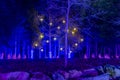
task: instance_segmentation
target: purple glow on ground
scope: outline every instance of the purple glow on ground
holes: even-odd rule
[[[103,58],[100,53],[98,57],[101,58],[99,59]]]
[[[114,56],[117,58],[115,59],[119,59],[119,56],[118,55]]]
[[[19,59],[21,59],[21,55],[19,53],[18,58]]]
[[[106,54],[104,57],[106,59],[110,59],[110,56]]]
[[[14,54],[12,59],[17,59],[16,54]]]
[[[95,56],[96,55],[92,54],[92,58],[95,58]]]
[[[9,59],[11,59],[11,55],[9,53],[7,57]]]
[[[84,58],[84,59],[88,59],[87,55],[85,53]]]
[[[24,55],[24,59],[28,58],[26,57],[28,56]]]

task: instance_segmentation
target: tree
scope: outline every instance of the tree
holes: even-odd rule
[[[89,57],[91,56],[90,51],[91,53],[90,47],[91,43],[94,43],[94,40],[96,43],[95,42],[96,47],[95,48],[96,56],[98,56],[97,51],[98,53],[98,51],[97,47],[101,47],[100,46],[96,44],[104,43],[106,43],[109,39],[110,38],[114,39],[116,35],[117,34],[119,34],[119,31],[117,25],[119,25],[115,23],[117,18],[118,18],[118,8],[115,7],[116,1],[118,0],[96,0],[92,1],[88,0],[80,0],[82,1],[76,0],[66,0],[62,1],[58,0],[50,0],[52,1],[47,1],[44,3],[48,6],[44,7],[46,6],[42,7],[45,8],[42,10],[38,9],[36,10],[37,12],[34,18],[37,25],[36,28],[39,33],[40,33],[38,36],[42,33],[47,37],[49,37],[49,41],[52,42],[51,39],[52,38],[56,36],[61,36],[57,39],[59,39],[63,42],[63,40],[65,40],[64,43],[61,43],[65,48],[65,60],[67,65],[68,47],[69,49],[69,45],[74,53],[75,49],[76,50],[75,46],[78,46],[78,50],[82,48],[80,48],[83,44],[80,42],[84,40],[85,43],[84,44],[87,48],[87,56]],[[58,27],[61,28],[61,33],[57,30],[56,30]],[[50,22],[52,25],[52,29],[49,24]],[[51,42],[48,47],[51,48]],[[43,42],[45,41],[39,40],[37,41]],[[44,22],[47,24],[43,24]],[[60,39],[61,37],[63,39]],[[42,43],[41,46],[43,45]],[[42,21],[43,23],[41,23]],[[116,34],[116,30],[117,32]],[[63,38],[62,36],[63,34]],[[91,45],[93,46],[95,45]],[[52,49],[48,49],[50,50]],[[47,31],[44,31],[45,30]],[[112,34],[109,34],[110,33]],[[80,43],[80,46],[79,45]]]

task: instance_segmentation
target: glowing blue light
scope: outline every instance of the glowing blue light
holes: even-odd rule
[[[71,58],[71,54],[72,52],[71,50],[68,54],[68,58]]]
[[[52,52],[49,52],[49,58],[52,58]]]
[[[32,49],[31,51],[31,59],[33,59],[33,55],[34,51]]]
[[[41,53],[42,52],[45,50],[41,49]]]
[[[67,22],[64,20],[61,22],[65,24]]]
[[[60,48],[61,52],[63,49],[64,48]]]
[[[82,42],[85,40],[83,38],[79,40]]]
[[[52,26],[53,24],[54,23],[50,22],[49,25]]]
[[[72,51],[69,52],[72,53]]]
[[[58,40],[56,39],[58,38],[53,38],[54,41]]]
[[[60,27],[60,26],[58,26],[57,28],[59,31]]]
[[[78,43],[75,43],[75,46],[78,46]]]
[[[49,40],[46,40],[46,43],[49,43]]]
[[[69,52],[68,57],[69,58],[71,58],[71,54]]]

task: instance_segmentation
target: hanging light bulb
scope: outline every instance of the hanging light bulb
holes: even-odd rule
[[[44,35],[42,34],[40,34],[40,39],[43,39],[44,37]]]
[[[53,40],[56,41],[57,39],[58,38],[54,37]]]
[[[38,15],[38,17],[41,23],[42,21],[43,23],[44,17],[44,16]]]
[[[73,28],[74,31],[77,31],[77,28]]]
[[[76,48],[78,45],[78,43],[75,43]]]
[[[39,46],[37,45],[39,44],[35,43],[35,47]]]
[[[72,51],[69,52],[72,53]]]
[[[53,24],[54,23],[50,22],[49,25],[52,26]]]
[[[58,26],[57,28],[59,31],[60,27],[60,26]]]
[[[63,20],[62,23],[65,24],[66,22],[67,21]]]
[[[49,43],[49,40],[46,40],[46,43]]]
[[[72,31],[72,35],[76,34],[74,33],[76,32]]]
[[[85,40],[83,38],[79,40],[82,42]]]
[[[64,48],[60,48],[61,52],[63,49]]]
[[[41,53],[42,52],[45,50],[41,49]]]
[[[40,18],[40,20],[42,23],[44,19],[42,18]]]

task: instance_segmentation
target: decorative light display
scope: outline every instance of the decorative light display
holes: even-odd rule
[[[32,39],[30,38],[29,37],[30,41],[26,39],[22,36],[25,31],[24,30],[26,29],[21,29],[21,25],[20,24],[20,28],[16,29],[16,30],[16,33],[12,33],[16,35],[14,35],[14,39],[12,43],[10,51],[6,51],[10,49],[9,48],[0,53],[0,59],[4,59],[2,58],[6,57],[6,53],[4,52],[9,52],[7,56],[8,58],[9,59],[23,59],[27,58],[32,59],[34,59],[39,56],[38,55],[39,53],[40,57],[38,58],[60,58],[61,56],[65,56],[66,59],[72,57],[72,54],[74,57],[74,54],[82,54],[85,59],[92,57],[93,58],[97,57],[102,58],[110,59],[110,54],[112,54],[110,48],[103,47],[99,46],[98,42],[96,42],[100,39],[95,37],[99,35],[92,35],[94,34],[90,31],[94,31],[95,30],[90,28],[92,27],[93,29],[95,25],[95,28],[97,24],[90,23],[92,22],[89,18],[95,17],[93,13],[92,14],[92,15],[85,11],[89,9],[91,8],[88,8],[91,5],[83,5],[87,3],[82,2],[84,1],[76,0],[53,0],[47,0],[47,7],[45,7],[45,10],[40,10],[39,8],[35,8],[33,12],[31,12],[30,19],[32,15],[33,20],[29,20],[31,22],[29,26],[33,26],[29,29],[33,31],[33,36],[31,35],[26,35],[32,37]],[[120,49],[120,45],[116,45],[118,46],[115,46],[115,50],[116,58],[119,58],[119,53],[118,55]],[[104,52],[104,57],[100,54],[99,56],[98,51],[99,48],[101,48],[101,53]],[[65,4],[63,5],[59,5],[59,1],[60,1],[60,4]],[[91,46],[91,43],[95,43],[93,44]],[[109,53],[108,54],[106,53],[105,52],[105,51]],[[21,31],[19,32],[17,32],[17,31]],[[85,12],[80,12],[83,11]],[[102,12],[97,12],[100,13]],[[83,52],[84,54],[81,53]],[[92,54],[95,53],[94,55]],[[31,45],[32,43],[32,47]],[[66,56],[67,54],[67,58]]]
[[[42,52],[45,50],[41,49],[41,53]]]
[[[69,52],[72,53],[72,51]]]
[[[62,23],[65,24],[66,22],[67,21],[63,20]]]
[[[42,18],[40,18],[40,20],[42,23],[44,19]]]
[[[49,40],[46,40],[46,43],[49,43]]]
[[[49,25],[52,26],[53,24],[54,23],[50,22]]]
[[[76,32],[72,31],[72,35],[75,35],[75,33]]]
[[[64,48],[60,48],[61,52],[63,49]]]
[[[35,22],[41,22],[39,23],[41,24],[35,23],[39,25],[37,25],[38,32],[43,34],[40,34],[40,40],[36,39],[35,38],[35,42],[37,41],[39,45],[40,49],[42,47],[44,49],[44,53],[41,54],[45,54],[45,57],[52,58],[58,58],[59,56],[59,59],[61,55],[64,56],[66,55],[64,54],[66,54],[70,55],[66,57],[71,58],[71,53],[74,53],[78,48],[79,50],[79,48],[78,44],[80,43],[81,46],[81,43],[80,42],[83,42],[84,40],[80,38],[83,37],[81,33],[80,32],[80,26],[76,25],[77,24],[76,21],[70,21],[69,16],[70,15],[68,11],[69,11],[70,7],[68,8],[66,7],[65,11],[66,9],[68,10],[67,13],[63,13],[60,15],[55,11],[54,13],[54,9],[53,10],[54,14],[53,12],[52,14],[52,9],[48,10],[48,15],[42,14],[37,14],[38,18],[39,19],[36,19],[36,16],[35,19],[36,20],[40,20]],[[39,47],[34,47],[37,48]],[[70,5],[69,3],[68,5]],[[52,8],[56,8],[54,7]],[[62,9],[64,9],[63,7]]]
[[[56,41],[57,39],[58,38],[54,37],[53,40]]]
[[[82,42],[85,40],[83,38],[79,40]]]
[[[75,31],[77,31],[77,28],[72,29]]]
[[[31,54],[30,59],[33,59],[33,55],[34,51],[35,50],[31,49]]]
[[[40,39],[43,39],[44,37],[44,35],[42,34],[40,34]]]
[[[60,27],[60,26],[58,26],[57,28],[59,31]]]
[[[78,43],[75,43],[76,48],[78,45]]]
[[[84,42],[84,40],[80,30],[80,25],[75,25],[78,23],[75,21],[70,21],[69,16],[72,14],[67,14],[69,10],[71,9],[66,7],[65,6],[65,10],[68,9],[70,9],[64,13],[62,11],[59,15],[56,11],[54,11],[56,9],[53,9],[53,12],[52,12],[51,8],[49,11],[49,8],[47,14],[38,10],[36,10],[37,14],[34,14],[33,25],[34,25],[33,28],[35,34],[31,42],[32,42],[32,47],[29,45],[28,47],[25,42],[24,44],[23,42],[23,46],[21,55],[19,55],[19,58],[23,58],[36,59],[37,57],[42,58],[60,58],[60,56],[65,56],[66,52],[67,54],[67,58],[71,58],[71,54],[74,54],[75,51],[79,49],[79,48],[78,44]],[[15,55],[9,55],[9,59],[11,57],[17,58],[16,55],[18,55],[18,50],[19,52],[18,46],[20,45],[16,44],[19,42],[16,42],[15,45]],[[24,53],[27,52],[29,53]],[[62,9],[64,9],[63,7]],[[56,8],[54,7],[53,8]]]
[[[42,22],[44,21],[44,16],[38,16],[38,17],[41,23]]]
[[[39,44],[35,43],[35,47],[39,46],[37,45]]]

